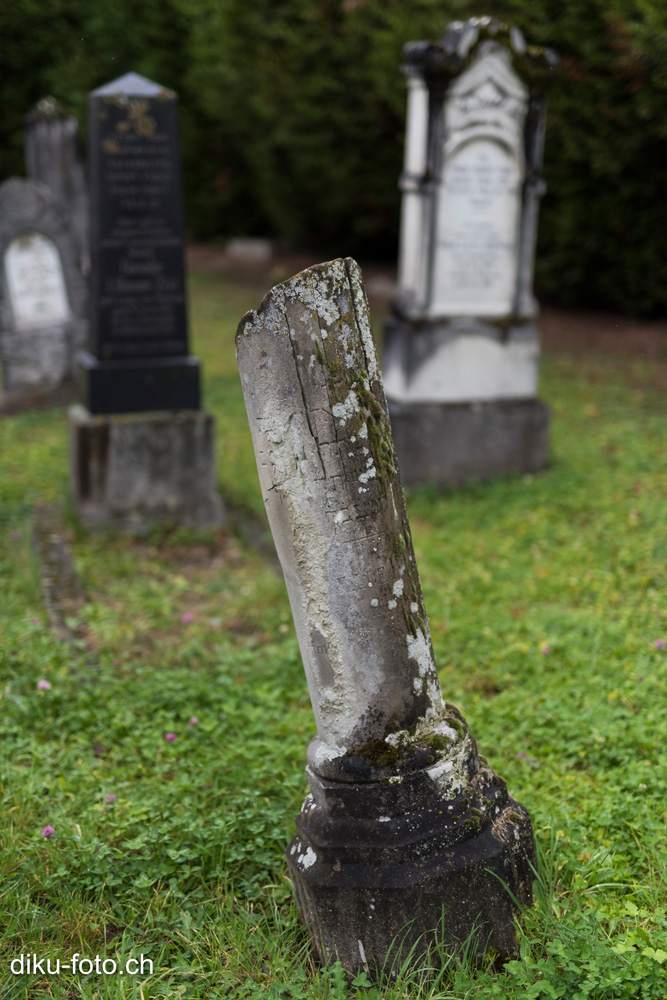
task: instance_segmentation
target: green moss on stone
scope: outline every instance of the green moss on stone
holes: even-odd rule
[[[402,534],[398,534],[393,537],[392,542],[392,549],[395,556],[400,557],[402,556],[406,549],[406,543],[404,538]]]
[[[362,745],[354,747],[347,751],[347,756],[358,756],[375,766],[381,767],[390,766],[396,763],[399,758],[399,752],[397,748],[387,743],[381,739],[373,739]]]
[[[436,733],[435,735],[428,737],[425,742],[429,748],[438,751],[442,751],[448,749],[452,741],[450,738]]]

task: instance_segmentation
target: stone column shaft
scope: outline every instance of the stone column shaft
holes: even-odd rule
[[[424,217],[425,207],[423,186],[427,163],[428,126],[429,120],[429,94],[423,76],[412,71],[407,77],[408,93],[404,163],[404,170],[400,184],[402,196],[398,273],[399,295],[407,301],[419,298],[422,293],[421,276],[424,270]]]
[[[347,259],[312,268],[271,290],[258,311],[246,315],[238,328],[237,353],[267,513],[286,580],[320,740],[320,757],[337,757],[350,747],[380,738],[438,710],[442,704],[402,490],[397,469],[360,272],[354,261]]]

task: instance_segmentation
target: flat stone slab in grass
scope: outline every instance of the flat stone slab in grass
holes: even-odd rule
[[[57,506],[40,504],[35,507],[32,518],[32,544],[39,566],[42,594],[49,623],[59,637],[69,641],[82,638],[87,633],[87,626],[76,619],[85,602],[83,593],[69,547],[65,539],[62,523],[62,513]]]

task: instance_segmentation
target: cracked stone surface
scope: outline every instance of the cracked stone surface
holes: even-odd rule
[[[341,259],[306,270],[271,290],[258,309],[242,318],[237,335],[237,355],[266,508],[286,582],[317,724],[319,763],[341,756],[348,747],[386,736],[440,710],[442,703],[403,494],[396,464],[382,383],[377,363],[360,269],[352,259]]]

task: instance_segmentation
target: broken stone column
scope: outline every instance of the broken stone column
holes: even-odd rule
[[[450,951],[474,933],[479,958],[490,947],[503,956],[515,951],[515,902],[530,902],[534,853],[531,823],[526,811],[508,796],[505,782],[487,765],[458,710],[442,700],[360,271],[348,258],[311,268],[269,291],[259,309],[242,318],[237,335],[237,355],[266,508],[288,590],[317,727],[308,752],[309,789],[287,857],[301,915],[321,962],[340,960],[348,972],[395,970],[413,947],[414,962],[439,940]]]

